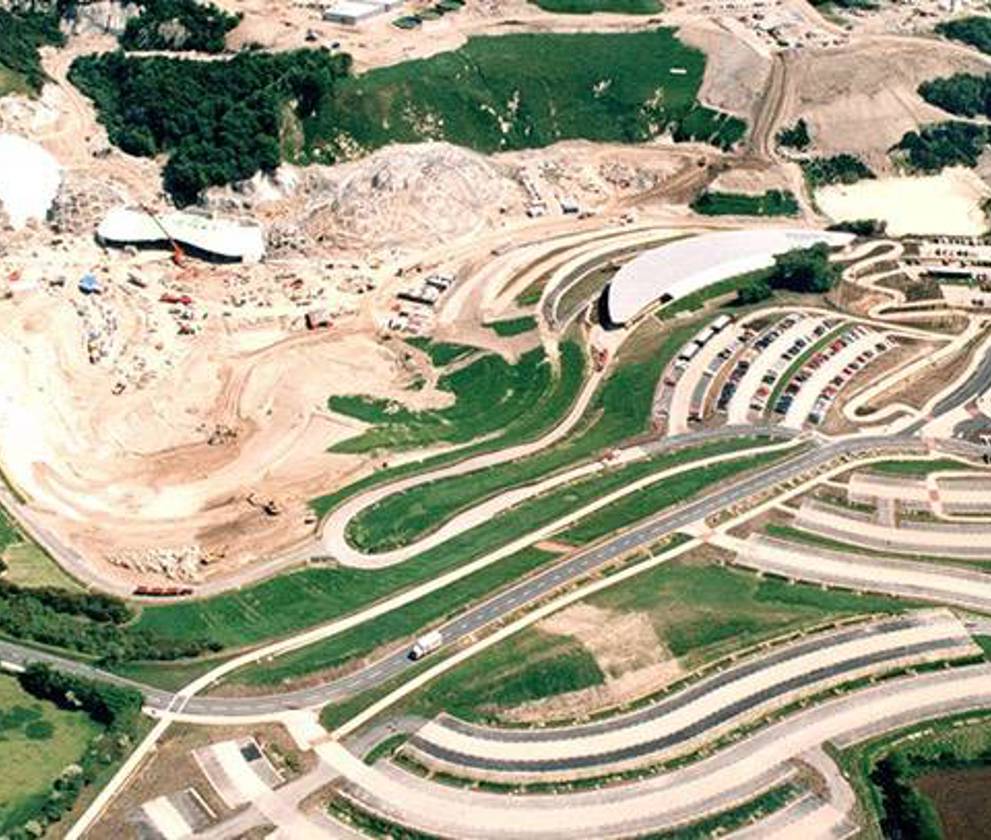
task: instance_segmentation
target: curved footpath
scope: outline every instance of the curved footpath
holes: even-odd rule
[[[683,825],[742,803],[794,777],[793,759],[822,744],[838,739],[851,743],[927,719],[991,706],[991,664],[982,664],[894,680],[812,707],[715,753],[711,757],[643,781],[568,794],[508,796],[450,786],[409,774],[389,762],[368,766],[335,741],[316,745],[317,754],[347,779],[344,792],[362,808],[419,831],[469,840],[514,840],[526,838],[623,837]]]
[[[820,633],[753,655],[640,710],[588,724],[555,728],[511,729],[476,725],[445,715],[417,730],[404,749],[430,768],[462,777],[514,782],[540,782],[605,775],[673,758],[777,709],[840,684],[909,666],[981,655],[962,622],[946,610],[926,610]]]
[[[475,635],[481,629],[532,604],[636,550],[647,549],[668,536],[777,485],[794,480],[840,458],[855,456],[857,452],[903,453],[907,451],[923,454],[929,450],[917,439],[884,437],[874,438],[851,438],[825,444],[780,462],[670,510],[665,510],[587,549],[575,553],[487,599],[440,627],[448,647]],[[304,689],[265,696],[228,698],[192,696],[189,690],[174,694],[151,688],[144,689],[149,707],[159,710],[181,711],[188,716],[258,717],[303,708],[315,708],[380,685],[414,666],[402,649],[373,662],[352,674]],[[227,663],[194,683],[199,691],[219,677],[242,666],[325,639],[415,599],[416,588],[366,610],[243,655]],[[31,661],[49,661],[68,670],[130,684],[135,684],[80,663],[12,643],[0,642],[0,659],[18,665]],[[471,566],[423,585],[422,591],[432,591],[475,569]]]
[[[753,534],[746,540],[717,533],[711,540],[712,544],[736,553],[735,564],[756,571],[774,574],[791,579],[815,582],[847,589],[881,593],[909,599],[950,605],[991,615],[991,576],[983,572],[950,565],[892,558],[875,555],[833,551],[808,544],[784,541]]]
[[[542,437],[519,445],[486,453],[431,471],[420,473],[375,487],[348,499],[329,513],[321,523],[319,539],[324,550],[342,564],[365,568],[377,568],[392,565],[443,541],[470,526],[461,521],[458,529],[449,528],[452,522],[415,544],[395,551],[378,554],[364,554],[351,548],[345,537],[345,530],[349,521],[363,510],[394,494],[401,493],[424,484],[477,471],[527,457],[551,446],[570,433],[584,415],[592,398],[604,377],[604,371],[593,371],[564,419]],[[462,513],[462,519],[471,512]]]
[[[353,506],[346,503],[329,515],[325,521],[324,546],[333,558],[344,565],[365,569],[382,569],[410,560],[521,504],[553,490],[595,474],[704,442],[753,436],[764,436],[788,441],[797,437],[800,432],[769,425],[760,425],[717,428],[630,446],[615,451],[608,461],[600,459],[592,460],[537,481],[513,487],[478,503],[447,520],[441,527],[418,540],[395,550],[379,553],[363,553],[351,547],[346,539],[346,523],[359,511],[385,497],[409,488],[396,489],[396,485],[384,486],[379,494],[369,490],[369,495],[356,498]],[[729,452],[671,467],[645,476],[593,501],[532,533],[532,543],[631,493],[675,475],[721,462],[783,448],[780,444]],[[426,483],[418,478],[410,486]],[[477,467],[453,474],[478,471]]]

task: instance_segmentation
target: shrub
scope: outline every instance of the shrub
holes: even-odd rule
[[[761,278],[756,278],[738,289],[737,296],[737,303],[741,305],[750,305],[758,303],[770,298],[773,294],[773,290],[767,279]]]
[[[827,230],[832,231],[852,233],[858,236],[867,237],[883,236],[886,231],[886,223],[884,220],[872,219],[859,219],[835,223],[829,226]]]
[[[942,22],[935,27],[935,31],[949,38],[966,43],[985,53],[991,53],[991,18],[980,16],[972,16],[955,20]]]
[[[795,125],[789,128],[784,128],[779,131],[776,138],[777,142],[780,146],[791,148],[801,151],[807,150],[811,143],[811,137],[809,133],[807,124],[804,118],[799,118]]]
[[[57,13],[25,12],[14,12],[0,9],[0,66],[22,79],[29,90],[36,92],[40,89],[46,78],[39,59],[38,48],[46,44],[57,45],[64,43],[64,38],[59,29],[59,17]]]
[[[782,289],[802,293],[826,293],[832,288],[840,272],[840,267],[829,262],[829,250],[825,244],[818,244],[806,249],[794,249],[775,257],[775,264],[770,277],[771,288]]]
[[[816,158],[802,162],[802,169],[809,184],[812,188],[837,183],[850,184],[863,179],[872,179],[876,176],[860,159],[850,154],[843,153],[835,156],[824,158]]]

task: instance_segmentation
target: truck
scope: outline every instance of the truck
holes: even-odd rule
[[[413,645],[409,653],[409,658],[415,661],[420,659],[437,650],[442,646],[444,640],[440,631],[434,630],[418,638]]]

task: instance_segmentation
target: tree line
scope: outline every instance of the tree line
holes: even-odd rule
[[[70,80],[95,102],[111,141],[128,153],[141,156],[170,155],[163,176],[164,187],[180,207],[192,203],[206,187],[247,179],[259,171],[272,172],[281,162],[280,136],[287,119],[303,120],[312,114],[320,100],[331,93],[336,80],[350,72],[350,57],[321,49],[272,54],[244,52],[225,62],[184,61],[159,57],[133,58],[119,52],[79,57],[70,68]]]
[[[53,646],[98,658],[102,664],[113,664],[130,660],[153,660],[170,661],[218,651],[223,648],[217,641],[206,639],[178,640],[164,638],[126,626],[134,617],[133,611],[122,601],[114,597],[95,593],[75,593],[52,587],[29,588],[0,580],[0,633],[9,637]]]

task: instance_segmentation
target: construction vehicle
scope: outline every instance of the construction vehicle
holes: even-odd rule
[[[280,515],[282,511],[278,503],[275,499],[269,499],[265,501],[260,501],[256,498],[254,493],[250,493],[247,498],[249,504],[261,510],[267,515],[271,517],[276,517]]]
[[[162,294],[159,300],[164,303],[171,304],[181,304],[185,306],[189,306],[193,303],[193,299],[189,295],[185,294],[179,295],[171,292],[167,292]]]
[[[600,372],[605,369],[608,359],[608,354],[606,350],[598,348],[593,348],[592,352],[593,356],[594,367],[596,371]]]
[[[141,209],[148,214],[155,224],[161,230],[172,249],[172,263],[180,267],[184,266],[185,254],[183,250],[174,239],[159,218],[149,207],[142,205]]]

